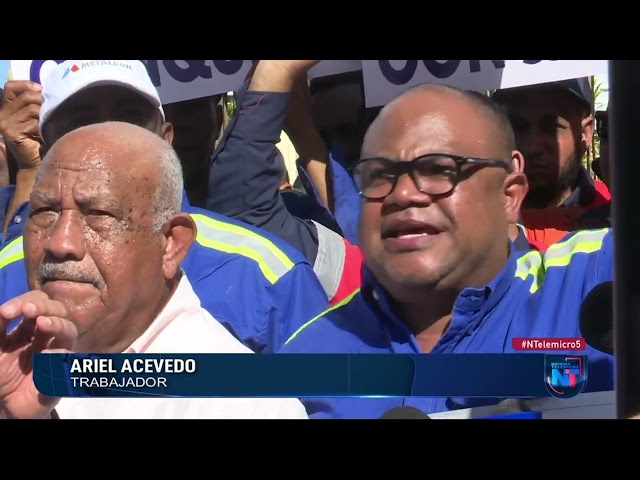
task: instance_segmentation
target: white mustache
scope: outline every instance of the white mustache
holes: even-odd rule
[[[74,262],[68,262],[58,263],[43,261],[38,268],[38,279],[40,284],[52,280],[60,280],[80,282],[93,284],[98,287],[102,286],[104,283],[100,275],[93,273],[84,271],[77,266]]]

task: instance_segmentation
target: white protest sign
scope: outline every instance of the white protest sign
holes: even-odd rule
[[[323,60],[309,70],[308,77],[310,79],[357,71],[362,70],[362,60]]]
[[[239,89],[251,67],[251,60],[146,60],[147,69],[164,105],[171,103],[224,93]]]
[[[412,86],[425,83],[444,84],[465,89],[483,91],[542,83],[608,73],[608,60],[362,60],[366,104],[367,108],[384,105]]]
[[[251,61],[247,60],[144,60],[152,81],[158,90],[161,100],[165,104],[209,96],[227,92],[239,88],[244,80],[251,66]],[[44,85],[47,76],[53,68],[65,60],[11,60],[10,79],[17,80],[30,80]]]

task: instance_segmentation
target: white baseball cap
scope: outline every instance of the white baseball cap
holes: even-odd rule
[[[43,102],[40,111],[39,129],[41,137],[44,124],[61,104],[77,93],[89,87],[110,85],[123,87],[139,94],[160,110],[163,120],[165,118],[158,92],[151,79],[144,64],[138,60],[67,60],[52,69],[44,82],[42,93]]]

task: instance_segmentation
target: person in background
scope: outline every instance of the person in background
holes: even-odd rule
[[[361,119],[365,109],[364,96],[363,76],[362,71],[358,71],[311,79],[309,83],[309,90],[311,114],[314,125],[330,152],[338,158],[344,167],[349,168],[359,158],[362,141],[366,128],[363,129]]]
[[[220,96],[216,95],[162,105],[166,119],[173,127],[173,139],[172,144],[179,156],[183,167],[185,182],[185,189],[191,205],[198,207],[204,207],[207,193],[209,161],[215,147],[215,143],[220,133],[222,120],[221,113]]]
[[[550,245],[560,240],[569,232],[584,227],[579,219],[588,211],[609,203],[610,194],[605,184],[597,180],[593,180],[582,163],[582,159],[591,144],[594,131],[594,119],[592,115],[593,93],[586,77],[570,80],[499,90],[493,94],[493,99],[504,106],[512,123],[518,148],[522,151],[525,161],[525,169],[530,187],[521,212],[522,224],[529,229],[529,239],[538,242],[543,251]]]
[[[582,164],[582,159],[591,144],[594,131],[594,119],[592,115],[593,94],[587,78],[569,80],[500,90],[493,95],[493,99],[505,107],[513,126],[517,144],[525,157],[525,172],[529,180],[530,188],[523,207],[527,209],[541,209],[558,206],[576,206],[591,208],[607,203],[609,195],[605,186],[594,182]]]
[[[266,230],[284,240],[301,252],[312,266],[332,305],[345,298],[360,285],[362,257],[359,247],[351,244],[338,233],[317,221],[293,216],[287,208],[280,190],[283,173],[283,162],[275,147],[278,142],[289,112],[289,102],[296,83],[306,76],[309,69],[320,61],[314,60],[261,60],[257,64],[250,78],[237,95],[237,110],[226,129],[213,157],[210,171],[207,208]],[[323,164],[319,169],[318,176],[326,179],[326,145],[312,133],[313,146],[318,149],[318,163]],[[288,133],[301,157],[306,155],[290,129]]]
[[[333,214],[334,206],[334,196],[332,178],[333,171],[327,146],[315,127],[310,111],[309,90],[305,76],[301,75],[295,81],[291,92],[291,96],[284,126],[285,133],[290,140],[298,155],[296,162],[297,166],[297,181],[301,187],[282,191],[281,195],[288,212],[297,218],[315,221],[342,236],[342,231],[337,219]]]
[[[287,340],[280,353],[407,354],[514,353],[513,338],[580,338],[579,313],[582,300],[595,286],[612,278],[612,236],[608,229],[578,232],[564,242],[550,247],[544,257],[538,251],[518,252],[509,238],[510,226],[516,224],[527,189],[526,175],[521,171],[523,156],[517,149],[510,123],[501,108],[486,95],[439,85],[422,85],[413,87],[385,106],[366,134],[361,159],[354,168],[354,177],[363,196],[360,225],[360,243],[365,259],[361,288],[317,317],[311,319]],[[406,405],[431,413],[498,403],[500,399],[447,397],[443,398],[312,398],[302,399],[311,418],[378,418],[390,408]],[[588,392],[613,389],[613,357],[587,346],[589,375]]]
[[[2,230],[0,234],[0,248],[20,235],[23,226],[22,222],[28,217],[25,206],[29,197],[40,161],[40,151],[42,144],[38,127],[38,118],[40,106],[42,101],[40,85],[29,81],[8,81],[4,86],[4,90],[0,112],[0,133],[3,137],[8,158],[14,162],[9,161],[9,167],[12,167],[11,163],[15,163],[15,183],[0,188],[0,210],[3,214]]]
[[[322,310],[327,306],[326,296],[311,267],[297,250],[278,238],[251,226],[190,205],[185,193],[182,199],[182,210],[196,222],[198,234],[182,265],[204,307],[249,348],[257,352],[271,352],[287,338],[287,332],[300,326],[294,323]],[[173,127],[165,119],[159,96],[142,62],[136,61],[80,61],[66,61],[51,71],[42,95],[42,108],[40,97],[31,99],[38,103],[26,110],[39,112],[41,122],[37,128],[46,147],[52,146],[63,135],[81,126],[112,120],[123,121],[141,126],[169,143],[173,140]],[[25,223],[21,221],[19,235],[0,250],[0,302],[28,291],[23,263],[22,228]],[[29,216],[29,204],[18,206],[25,219]],[[12,125],[11,130],[20,134],[19,124]],[[24,186],[31,193],[32,183]]]
[[[350,73],[315,79],[310,82],[310,96],[309,113],[313,120],[313,127],[327,145],[330,169],[330,177],[324,181],[331,188],[333,202],[330,208],[345,238],[353,245],[358,245],[358,236],[357,232],[360,209],[360,197],[350,172],[352,166],[359,157],[363,136],[380,109],[376,108],[365,108],[362,72],[348,72]],[[314,188],[320,190],[327,188],[320,184],[322,178],[314,177],[308,190]],[[290,102],[296,102],[295,95]]]
[[[204,309],[181,265],[196,237],[196,224],[189,214],[181,212],[183,185],[180,160],[170,144],[146,129],[128,123],[108,122],[78,128],[62,136],[50,149],[41,164],[31,196],[31,214],[26,222],[24,237],[26,270],[30,289],[42,292],[41,301],[57,302],[61,306],[53,314],[71,321],[77,330],[75,351],[85,353],[252,353]],[[62,398],[56,407],[57,415],[63,419],[292,418],[307,418],[303,407],[297,399],[148,398]],[[22,295],[5,302],[0,309],[3,317],[13,319],[30,313]],[[33,319],[22,320],[12,337],[33,329]],[[21,378],[23,369],[15,367],[1,375]],[[2,354],[12,353],[2,344]]]
[[[583,208],[579,207],[560,207],[543,211],[547,215],[536,215],[536,211],[528,211],[527,215],[530,227],[526,231],[529,239],[539,238],[543,244],[561,239],[572,231],[583,229],[611,227],[611,187],[609,169],[608,122],[607,111],[597,111],[595,115],[596,132],[600,142],[600,156],[593,161],[592,166],[594,172],[598,178],[595,182],[596,188],[601,185],[606,185],[609,198],[609,201],[599,206]]]

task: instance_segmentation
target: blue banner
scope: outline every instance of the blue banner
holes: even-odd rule
[[[556,356],[528,353],[524,354],[447,354],[425,355],[383,354],[158,354],[35,354],[34,359],[34,382],[39,391],[47,396],[64,397],[127,397],[150,396],[191,397],[471,397],[514,398],[542,397],[565,391],[570,397],[580,392],[586,383],[586,357],[581,357],[584,368],[581,375],[565,373],[565,363],[558,364]],[[550,367],[556,368],[551,376]],[[555,386],[551,391],[550,382]]]

